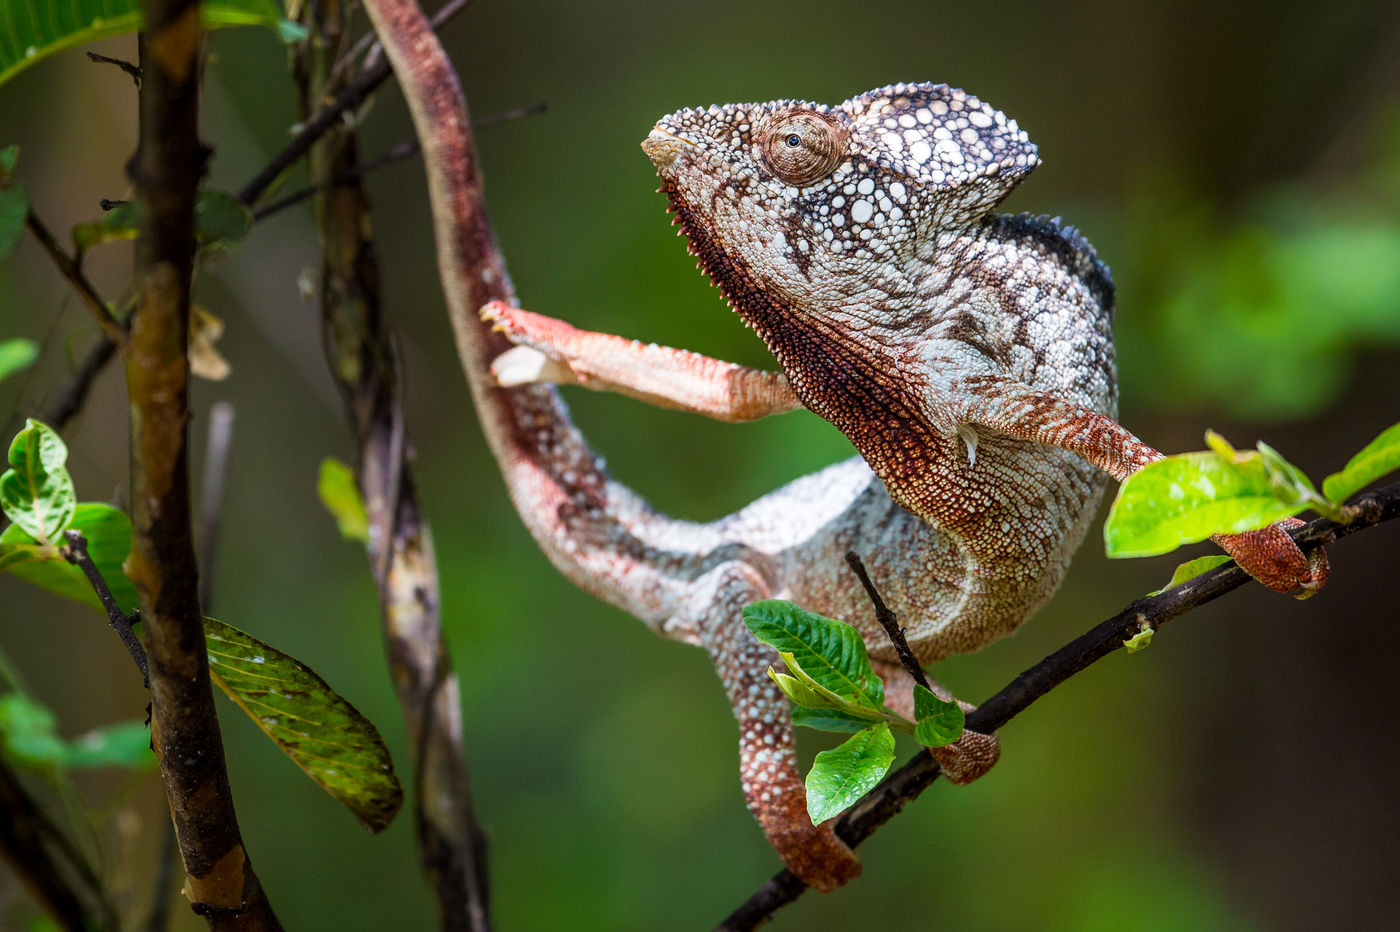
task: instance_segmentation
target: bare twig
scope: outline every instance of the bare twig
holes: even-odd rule
[[[198,24],[198,0],[145,0],[146,32],[139,43],[143,78],[139,99],[139,149],[127,168],[143,210],[136,250],[135,303],[125,355],[131,411],[132,505],[132,550],[125,566],[141,597],[143,635],[150,668],[152,746],[157,756],[185,868],[185,889],[194,910],[216,930],[281,930],[242,842],[234,809],[210,682],[191,524],[187,429],[189,416],[187,340],[194,247],[194,202],[208,153],[197,137],[201,36]]]
[[[338,93],[333,103],[323,108],[304,121],[300,130],[286,146],[274,156],[262,170],[239,191],[237,196],[245,205],[251,205],[288,169],[305,155],[313,143],[334,126],[347,110],[357,107],[390,76],[392,70],[388,62],[381,58],[366,67]],[[432,28],[436,31],[470,3],[455,0],[445,5],[432,20]]]
[[[128,651],[143,677],[143,684],[150,685],[146,653],[131,627],[139,618],[139,613],[125,614],[116,602],[105,580],[89,555],[86,540],[80,531],[71,529],[64,532],[64,536],[68,543],[63,553],[68,562],[78,567],[84,574],[108,615],[109,623]]]
[[[873,584],[861,559],[854,551],[848,551],[845,556],[845,560],[860,581],[873,605],[877,619],[891,641],[901,664],[914,680],[926,689],[932,689],[924,671],[909,647],[902,627],[898,623],[896,614],[890,610]]]
[[[416,139],[395,146],[376,158],[357,165],[341,175],[317,185],[311,185],[277,199],[254,211],[253,218],[255,222],[309,199],[315,195],[327,191],[331,186],[355,181],[380,168],[419,154],[420,146]],[[492,115],[473,121],[473,129],[479,129],[545,112],[548,107],[544,102],[528,107],[519,108]]]
[[[60,246],[47,227],[31,209],[26,218],[26,225],[89,310],[107,338],[119,347],[124,343],[126,336],[125,327],[113,317],[106,304],[82,272],[75,259]]]
[[[140,86],[142,75],[141,69],[134,64],[123,59],[115,58],[89,51],[85,53],[91,62],[114,65],[130,76],[138,90]]]
[[[1230,562],[1158,595],[1137,600],[1026,671],[968,715],[966,728],[990,735],[1046,693],[1081,670],[1118,649],[1145,624],[1155,630],[1172,619],[1244,585],[1250,578],[1236,565]],[[919,754],[890,776],[846,814],[836,826],[837,835],[854,848],[923,791],[939,774],[938,764],[927,754]],[[1290,535],[1306,551],[1400,516],[1400,482],[1360,496],[1347,511],[1350,521],[1345,525],[1321,518],[1290,531]],[[750,930],[766,922],[774,912],[799,897],[808,887],[785,869],[776,874],[716,928],[726,930]]]

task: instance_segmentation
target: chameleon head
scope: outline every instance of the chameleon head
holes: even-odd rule
[[[897,84],[863,94],[834,107],[789,100],[678,111],[660,120],[642,146],[656,167],[680,223],[701,263],[743,314],[745,290],[788,296],[803,306],[851,299],[876,288],[888,295],[907,290],[897,279],[908,260],[933,247],[940,233],[958,231],[991,211],[1038,162],[1035,148],[1013,121],[975,97],[942,84]]]

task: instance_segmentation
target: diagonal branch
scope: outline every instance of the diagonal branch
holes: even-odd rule
[[[989,734],[1000,728],[1045,694],[1091,664],[1117,650],[1145,624],[1155,630],[1171,620],[1246,584],[1250,577],[1234,563],[1227,563],[1165,592],[1136,601],[1027,670],[967,716],[967,729]],[[927,754],[919,754],[890,776],[845,815],[836,826],[837,835],[854,848],[922,792],[939,774],[938,764]],[[1350,519],[1346,525],[1320,518],[1290,531],[1290,536],[1307,552],[1326,543],[1400,517],[1400,482],[1360,496],[1346,511]],[[800,896],[808,887],[786,869],[776,874],[716,928],[724,930],[750,930],[768,921],[774,912]]]

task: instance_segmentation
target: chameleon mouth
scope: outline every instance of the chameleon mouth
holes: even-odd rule
[[[688,149],[694,148],[694,144],[665,131],[658,126],[653,128],[648,137],[641,142],[641,146],[647,156],[653,163],[659,175],[666,179],[670,176],[676,163]]]

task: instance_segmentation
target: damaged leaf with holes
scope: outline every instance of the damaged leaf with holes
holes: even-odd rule
[[[401,807],[403,794],[385,744],[374,725],[305,664],[242,631],[213,618],[205,618],[205,633],[212,680],[315,782],[355,815],[368,828],[376,832],[387,826]]]

